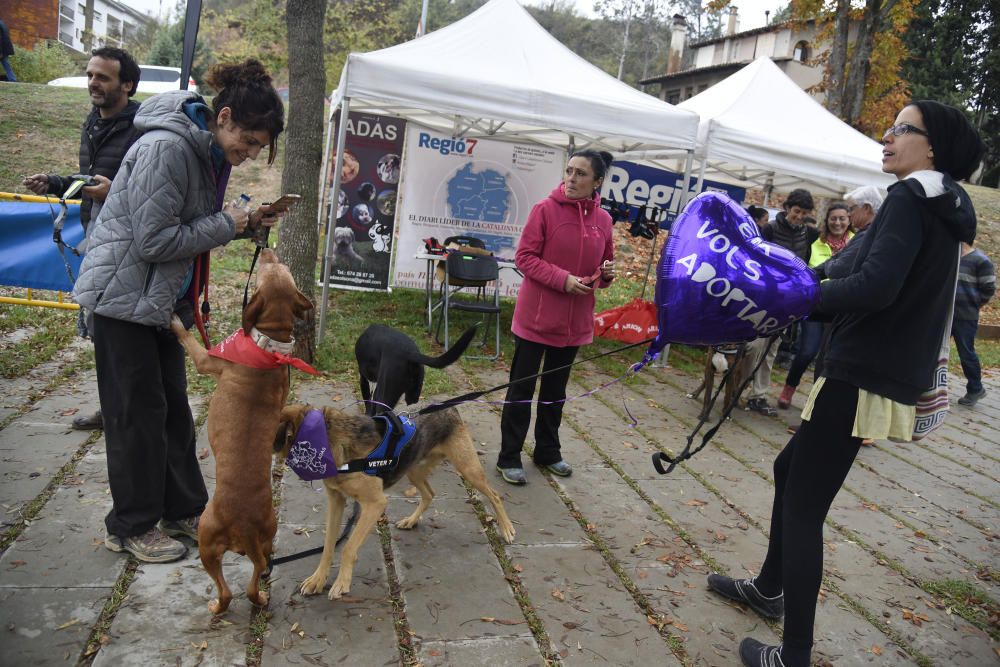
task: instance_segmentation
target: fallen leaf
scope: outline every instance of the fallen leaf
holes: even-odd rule
[[[551,596],[556,599],[561,601],[565,601],[565,596],[563,592],[558,588],[554,588],[551,592]]]
[[[918,538],[926,538],[926,534],[924,532],[917,530],[919,531],[914,531],[914,536]]]
[[[209,454],[209,449],[207,448],[202,448],[198,453],[198,459],[200,460],[204,460],[208,458]]]
[[[569,630],[575,629],[580,627],[580,624],[575,622],[565,622],[561,625],[567,629],[571,629]]]
[[[441,651],[437,649],[429,649],[428,651],[428,655],[434,657],[439,657],[443,655]]]
[[[26,564],[26,561],[22,560],[14,560],[9,563],[15,568]]]
[[[82,622],[78,619],[74,618],[69,621],[57,627],[56,630],[61,630],[72,626]]]
[[[497,619],[494,621],[496,624],[510,626],[518,625],[526,623],[526,621],[522,620],[501,619]]]
[[[293,633],[299,630],[300,626],[299,622],[294,622],[289,631]]]
[[[882,654],[882,649],[881,647],[877,645],[873,645],[871,649],[870,649],[873,654],[877,656],[881,656]]]
[[[673,627],[674,627],[680,631],[684,632],[688,632],[688,627],[682,623],[676,620],[675,619],[672,623]]]
[[[523,572],[523,566],[519,564],[515,564],[512,569],[517,572]]]
[[[484,622],[491,623],[497,620],[493,617],[481,617],[480,620]]]
[[[686,505],[698,507],[708,505],[707,501],[700,500],[696,499],[693,499],[686,502]]]
[[[334,402],[338,402],[342,400],[342,394],[337,394],[333,396],[332,399]]]
[[[203,640],[200,644],[196,644],[192,642],[191,645],[194,649],[203,651],[208,649],[208,644],[207,640]]]
[[[59,415],[64,417],[69,416],[76,414],[79,410],[79,408],[69,408],[60,412]]]

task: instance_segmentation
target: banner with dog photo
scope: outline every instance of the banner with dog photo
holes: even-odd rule
[[[341,188],[335,200],[332,191],[328,197],[337,207],[333,244],[333,260],[330,272],[330,286],[345,289],[368,290],[387,290],[389,285],[391,251],[406,120],[370,114],[349,113],[346,135],[346,146],[341,173]],[[330,166],[329,181],[332,188],[337,147],[333,146],[329,161]]]
[[[472,138],[456,138],[411,124],[407,131],[405,155],[406,162],[401,188],[398,243],[393,278],[394,286],[424,289],[426,262],[413,256],[424,247],[423,239],[433,237],[442,243],[451,236],[471,236],[479,238],[493,255],[513,260],[520,235],[532,207],[547,196],[560,181],[565,158],[565,151],[541,145]],[[520,283],[520,275],[513,271],[500,271],[500,289],[503,296],[516,296]]]

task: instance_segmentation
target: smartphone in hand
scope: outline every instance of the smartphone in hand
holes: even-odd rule
[[[297,194],[285,194],[275,201],[263,204],[270,207],[274,213],[286,211],[301,199],[301,196]]]

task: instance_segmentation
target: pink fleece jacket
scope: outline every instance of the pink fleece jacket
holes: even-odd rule
[[[513,333],[523,339],[556,347],[579,346],[593,342],[595,294],[571,295],[564,290],[567,274],[585,278],[594,274],[605,260],[613,260],[614,252],[611,216],[599,206],[599,193],[588,199],[573,200],[566,197],[561,183],[548,197],[534,206],[523,230],[515,257],[516,265],[524,275],[515,306],[512,327]],[[607,287],[611,282],[598,278],[594,285],[601,288]]]

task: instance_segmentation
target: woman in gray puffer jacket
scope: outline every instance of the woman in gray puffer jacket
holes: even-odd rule
[[[89,246],[73,291],[77,301],[94,315],[95,353],[113,506],[106,519],[106,546],[114,552],[128,551],[145,562],[168,562],[183,557],[187,547],[170,536],[188,535],[196,540],[198,520],[208,498],[196,455],[194,423],[188,403],[183,350],[168,327],[173,313],[190,309],[186,295],[199,287],[191,285],[196,258],[261,224],[266,206],[252,213],[223,204],[231,167],[256,158],[265,145],[269,147],[269,163],[274,161],[277,138],[284,126],[284,107],[262,65],[253,59],[242,64],[215,67],[206,80],[218,93],[210,110],[201,97],[188,91],[174,91],[146,99],[135,116],[135,127],[144,133],[126,155],[91,234]]]

